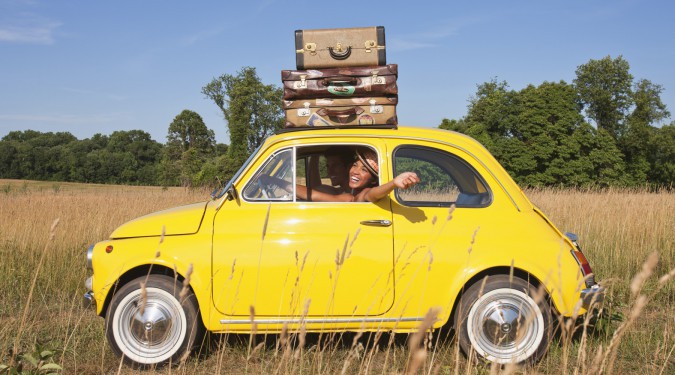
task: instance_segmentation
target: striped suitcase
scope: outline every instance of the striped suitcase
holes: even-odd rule
[[[383,66],[355,67],[343,68],[334,68],[307,70],[282,70],[283,98],[287,100],[317,98],[364,97],[394,95],[398,94],[397,80],[398,72],[397,63]]]

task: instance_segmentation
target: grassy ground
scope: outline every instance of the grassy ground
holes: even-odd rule
[[[144,373],[256,374],[337,373],[389,374],[397,373],[452,374],[526,373],[577,374],[612,373],[675,374],[675,296],[672,278],[675,267],[675,194],[617,190],[601,191],[544,190],[527,192],[528,196],[563,230],[577,233],[597,276],[609,289],[608,301],[599,326],[589,334],[561,335],[552,345],[547,355],[536,367],[498,369],[471,364],[460,355],[451,337],[442,332],[415,337],[427,344],[424,350],[409,350],[407,335],[370,334],[264,336],[220,335],[211,338],[210,345],[200,357],[191,359],[177,367],[149,371]],[[0,364],[9,364],[13,348],[26,355],[43,348],[53,351],[51,358],[68,374],[141,373],[120,364],[105,341],[103,319],[80,307],[86,277],[85,254],[88,245],[105,238],[121,223],[149,212],[206,199],[208,192],[177,188],[136,187],[0,180],[0,271],[3,276],[0,286]],[[35,368],[24,358],[27,368]]]

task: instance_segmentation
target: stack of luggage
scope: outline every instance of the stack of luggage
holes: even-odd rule
[[[384,26],[373,27],[309,30],[297,30],[295,34],[296,54],[296,70],[282,70],[281,74],[284,92],[284,107],[286,115],[286,127],[382,125],[395,126],[397,122],[396,107],[398,99],[397,76],[397,64],[386,64]]]

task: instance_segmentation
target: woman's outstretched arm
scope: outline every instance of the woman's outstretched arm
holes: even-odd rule
[[[371,188],[356,197],[359,202],[361,200],[366,201],[375,202],[383,198],[396,188],[407,189],[415,185],[421,181],[415,172],[403,172],[392,180],[382,185]]]

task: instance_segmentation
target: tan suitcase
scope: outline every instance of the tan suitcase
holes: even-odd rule
[[[286,115],[286,128],[305,127],[334,126],[358,126],[381,125],[393,126],[397,125],[396,106],[398,100],[397,96],[388,96],[384,97],[334,98],[325,99],[287,100],[283,102]]]
[[[348,28],[305,30],[296,30],[295,34],[296,54],[296,65],[299,70],[318,68],[356,66],[367,66],[386,65],[384,26]]]

